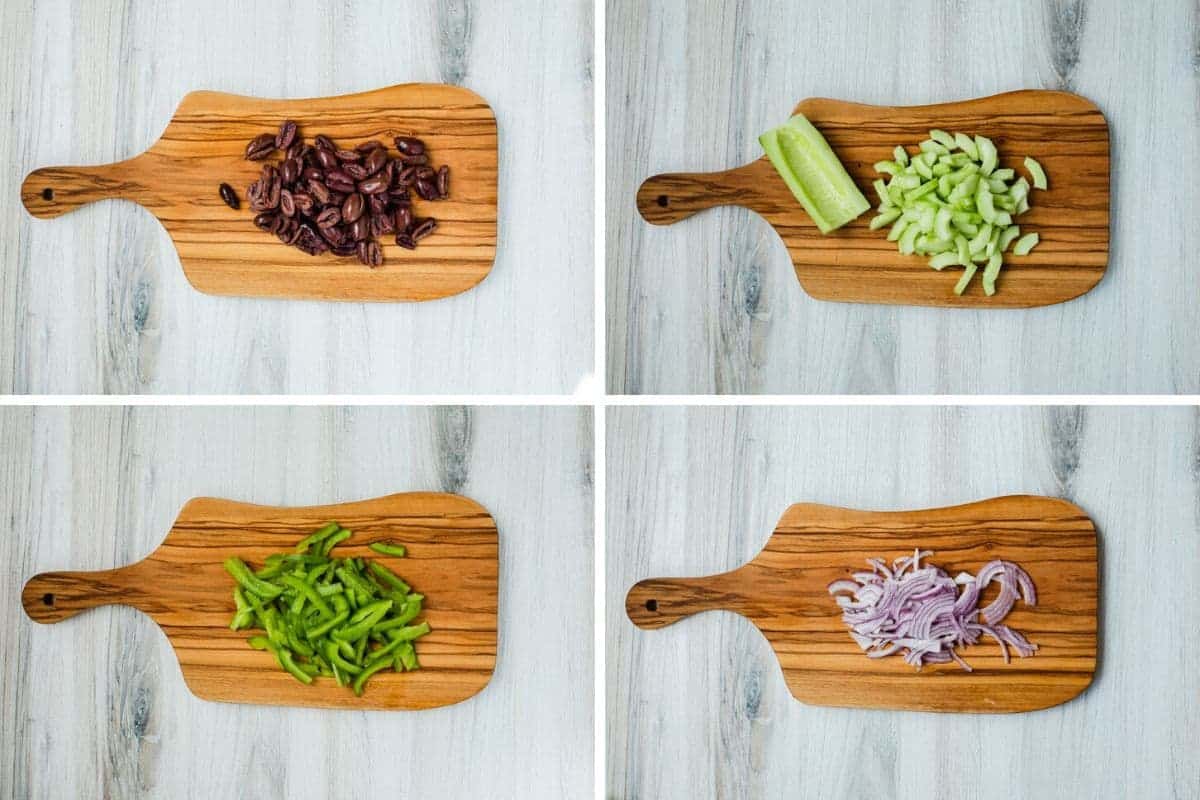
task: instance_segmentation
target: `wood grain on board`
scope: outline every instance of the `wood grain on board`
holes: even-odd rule
[[[114,604],[133,606],[155,619],[176,651],[188,687],[199,697],[217,701],[359,709],[420,709],[456,703],[475,695],[490,681],[496,660],[499,565],[498,535],[493,519],[482,506],[457,494],[407,493],[336,505],[288,508],[264,506],[213,498],[196,498],[186,504],[161,546],[138,563],[107,571],[42,573],[27,581],[21,599],[28,616],[43,624],[61,621],[93,607]],[[332,519],[355,533],[335,549],[336,555],[381,558],[425,597],[423,617],[433,630],[416,645],[422,669],[401,674],[386,671],[373,676],[361,698],[327,678],[303,685],[278,667],[270,653],[248,647],[248,631],[231,631],[228,626],[234,612],[233,581],[221,566],[226,557],[237,556],[256,568],[272,553],[291,550],[300,539]],[[368,549],[371,542],[391,540],[406,545],[408,556],[392,560]]]
[[[404,84],[356,94],[299,100],[269,100],[205,91],[187,94],[159,140],[144,153],[116,164],[80,167],[48,167],[32,171],[21,187],[22,202],[33,216],[50,219],[97,200],[117,198],[138,202],[158,218],[175,244],[186,277],[197,290],[211,294],[353,301],[398,301],[435,299],[465,291],[485,278],[494,262],[497,236],[498,136],[495,115],[484,99],[467,89],[439,84]],[[414,215],[438,219],[438,230],[410,252],[395,244],[393,235],[379,237],[386,263],[372,270],[351,257],[309,256],[254,227],[245,188],[256,179],[264,163],[244,160],[245,144],[257,134],[276,131],[284,119],[295,120],[307,141],[324,132],[345,148],[377,138],[396,156],[392,138],[402,134],[424,139],[433,163],[450,166],[450,198],[432,203],[414,197]],[[242,201],[240,211],[229,208],[217,194],[222,181],[234,187]],[[277,163],[278,152],[267,161]]]
[[[830,234],[822,235],[765,156],[749,164],[722,172],[662,174],[647,179],[637,191],[637,207],[644,219],[656,225],[670,224],[717,205],[740,205],[759,213],[774,227],[786,245],[801,285],[814,298],[831,301],[967,307],[1031,307],[1064,302],[1087,292],[1101,280],[1107,267],[1109,242],[1109,132],[1104,116],[1094,104],[1080,96],[1061,91],[1023,90],[973,100],[925,106],[884,107],[820,98],[805,99],[794,108],[815,123],[873,207],[878,201],[873,190],[874,163],[891,158],[895,145],[905,145],[911,153],[933,128],[987,136],[997,144],[1001,165],[1025,174],[1024,157],[1035,157],[1047,171],[1049,189],[1031,192],[1031,210],[1015,219],[1024,232],[1037,231],[1041,243],[1026,257],[1008,255],[993,297],[985,296],[977,277],[960,297],[952,292],[962,270],[932,270],[926,257],[900,255],[896,244],[886,240],[887,229],[869,231],[873,210]]]
[[[706,610],[730,610],[749,618],[768,639],[780,662],[787,685],[796,698],[808,704],[932,711],[993,712],[1029,711],[1063,703],[1081,693],[1093,681],[1097,655],[1098,575],[1096,531],[1086,513],[1069,502],[1045,497],[1011,496],[952,507],[902,512],[871,512],[811,504],[794,504],[785,513],[765,547],[752,561],[730,572],[701,578],[656,578],[638,582],[625,598],[628,617],[641,628],[659,628]],[[1033,578],[1039,597],[1035,608],[1019,602],[1004,621],[1040,647],[1035,656],[1004,663],[998,646],[989,639],[958,651],[975,671],[967,673],[955,664],[925,666],[919,671],[898,657],[869,659],[853,641],[827,586],[865,567],[866,558],[882,557],[889,561],[919,548],[935,553],[927,560],[953,575],[961,571],[976,572],[987,562],[997,558],[1020,564]],[[984,595],[985,603],[999,590],[993,585]]]

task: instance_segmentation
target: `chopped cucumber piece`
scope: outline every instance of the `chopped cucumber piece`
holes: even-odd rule
[[[973,161],[979,160],[979,152],[972,137],[967,136],[961,133],[955,133],[954,138],[956,145]]]
[[[784,125],[764,133],[759,140],[775,168],[822,233],[827,233],[844,225],[869,210],[870,206],[820,132],[802,114],[794,116]],[[897,172],[904,168],[891,161]]]
[[[990,257],[985,268],[982,280],[982,284],[985,295],[990,296],[994,295],[995,291],[995,282],[1003,262],[1001,254],[997,252]]]
[[[930,131],[930,138],[944,146],[949,151],[955,149],[957,145],[954,137],[944,131],[938,129],[934,129]]]
[[[1007,248],[1020,234],[1020,227],[1017,225],[1012,225],[1003,230],[1000,235],[997,242],[997,253],[1003,253]]]
[[[873,184],[875,190],[881,202],[881,204],[892,205],[891,197],[889,196],[885,182],[881,179],[876,179]]]
[[[1046,190],[1048,185],[1045,173],[1040,163],[1031,157],[1024,158],[1024,165],[1029,172],[1032,178],[1033,187],[1042,190]]]
[[[1039,235],[1035,232],[1031,232],[1018,239],[1013,247],[1013,254],[1020,256],[1026,255],[1039,243]]]
[[[954,294],[961,295],[976,272],[978,267],[975,263],[969,263],[966,267],[962,275],[954,287]]]
[[[929,264],[934,269],[940,271],[946,267],[960,264],[957,252],[944,252],[936,255],[931,258]]]
[[[975,142],[979,152],[981,163],[981,173],[990,177],[991,172],[996,168],[998,160],[998,154],[993,142],[986,137],[975,135]]]
[[[892,208],[889,210],[881,213],[870,221],[869,228],[873,231],[891,223],[900,217],[902,212],[897,208]]]

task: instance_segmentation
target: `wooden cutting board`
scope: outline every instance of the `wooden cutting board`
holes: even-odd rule
[[[717,205],[742,205],[765,217],[784,241],[803,289],[815,298],[833,301],[957,307],[1031,307],[1064,302],[1087,292],[1101,280],[1107,267],[1109,236],[1109,132],[1101,111],[1086,99],[1066,92],[1024,90],[961,102],[911,107],[874,106],[821,98],[806,99],[796,106],[822,133],[873,207],[879,203],[871,184],[878,176],[872,164],[890,158],[896,145],[905,145],[911,154],[932,128],[989,136],[999,148],[1002,165],[1027,175],[1022,162],[1027,155],[1036,158],[1047,171],[1049,190],[1031,192],[1031,210],[1015,219],[1023,231],[1038,231],[1041,243],[1027,257],[1007,256],[994,296],[984,296],[978,276],[961,297],[952,292],[961,269],[932,270],[926,257],[900,255],[895,243],[886,240],[887,229],[869,231],[873,209],[844,227],[822,236],[765,155],[752,163],[723,172],[656,175],[643,183],[637,194],[638,211],[650,223],[665,226]]]
[[[1032,496],[1008,496],[954,507],[902,512],[869,512],[811,504],[794,504],[785,513],[763,550],[749,563],[731,572],[700,578],[657,578],[638,582],[626,596],[627,615],[639,628],[660,628],[702,611],[722,609],[741,613],[760,629],[777,655],[787,685],[796,698],[808,704],[929,711],[994,712],[1027,711],[1057,705],[1079,695],[1091,682],[1096,668],[1098,596],[1097,537],[1092,522],[1080,508],[1063,500]],[[927,561],[954,575],[963,570],[975,574],[990,559],[1014,561],[1032,575],[1039,603],[1031,608],[1019,601],[1004,621],[1041,648],[1033,657],[1003,662],[998,646],[990,640],[958,651],[975,671],[967,673],[954,664],[924,666],[920,672],[897,656],[870,660],[852,639],[827,585],[860,570],[869,570],[866,558],[910,555],[916,547],[935,552]],[[994,584],[982,596],[985,605],[999,592]]]
[[[435,299],[465,291],[481,281],[491,269],[495,257],[497,220],[498,144],[495,114],[483,98],[464,88],[435,84],[405,84],[358,94],[302,100],[267,100],[199,90],[186,96],[159,140],[148,151],[120,163],[86,167],[47,167],[31,172],[22,185],[22,202],[34,217],[53,218],[96,200],[120,198],[140,203],[158,218],[175,244],[186,278],[198,290],[209,294],[351,301],[399,301]],[[254,227],[245,188],[259,175],[263,163],[244,160],[245,145],[257,134],[277,131],[284,119],[296,120],[307,142],[323,132],[344,148],[378,138],[396,155],[392,139],[399,134],[423,138],[435,165],[448,164],[451,174],[449,199],[435,202],[413,201],[416,215],[437,217],[439,229],[412,252],[397,246],[393,236],[378,237],[384,251],[385,265],[373,271],[349,257],[309,256]],[[221,182],[230,183],[241,200],[241,210],[230,209],[217,194]],[[278,152],[267,161],[277,164]]]
[[[356,709],[421,709],[457,703],[478,693],[490,681],[497,653],[498,535],[492,516],[475,501],[452,494],[408,493],[337,505],[290,508],[263,506],[212,498],[197,498],[187,502],[161,546],[136,564],[105,571],[43,573],[27,581],[21,599],[27,614],[37,622],[54,623],[100,605],[125,604],[145,612],[161,627],[177,654],[187,686],[200,698],[217,701]],[[270,653],[248,647],[248,631],[231,631],[233,579],[222,568],[223,559],[236,555],[257,569],[268,554],[292,550],[298,541],[328,521],[337,521],[355,534],[336,548],[336,555],[379,558],[425,596],[424,616],[433,630],[416,645],[422,669],[400,675],[386,671],[372,677],[361,698],[326,677],[306,686],[279,668]],[[377,555],[368,544],[391,539],[409,548],[403,560]]]

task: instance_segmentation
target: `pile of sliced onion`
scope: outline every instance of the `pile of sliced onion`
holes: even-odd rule
[[[932,552],[916,550],[912,556],[895,559],[890,568],[882,558],[868,559],[873,571],[854,572],[852,578],[835,581],[827,588],[843,611],[843,618],[853,637],[870,659],[902,654],[906,662],[917,667],[953,661],[969,672],[972,668],[955,652],[958,647],[975,644],[986,634],[999,644],[1005,663],[1010,663],[1009,646],[1021,657],[1032,656],[1038,648],[1018,632],[1001,623],[1020,597],[1029,606],[1036,605],[1036,590],[1028,573],[1012,562],[996,560],[985,564],[976,576],[964,572],[953,578],[936,566],[919,563]],[[999,596],[980,610],[978,603],[982,591],[995,580],[1000,586]]]

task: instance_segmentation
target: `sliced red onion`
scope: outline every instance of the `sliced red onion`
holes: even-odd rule
[[[972,669],[956,652],[957,647],[976,644],[984,634],[998,642],[1005,663],[1009,663],[1009,647],[1020,657],[1032,656],[1038,648],[1018,632],[1000,623],[1020,598],[1029,606],[1037,605],[1036,589],[1029,575],[1015,563],[997,560],[986,563],[976,576],[964,572],[952,578],[940,568],[919,563],[932,552],[916,550],[912,556],[897,558],[889,565],[881,558],[868,559],[872,572],[853,572],[852,579],[836,580],[827,587],[842,611],[844,622],[850,627],[851,635],[870,659],[899,654],[919,669],[922,665],[954,662],[967,672]],[[982,610],[977,605],[981,593],[993,580],[1000,584],[1000,595]]]

